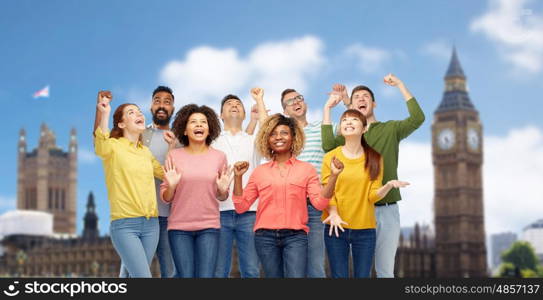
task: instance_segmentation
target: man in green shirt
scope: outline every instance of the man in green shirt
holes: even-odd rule
[[[398,88],[406,102],[409,113],[409,117],[403,120],[392,120],[384,122],[377,121],[373,111],[376,106],[375,98],[372,91],[367,86],[358,86],[354,88],[349,99],[345,86],[341,85],[335,85],[332,93],[339,96],[330,98],[325,105],[322,127],[322,146],[324,151],[328,152],[339,146],[344,145],[345,141],[342,136],[334,136],[333,130],[330,119],[330,110],[342,100],[348,108],[359,110],[367,119],[368,123],[364,138],[371,147],[380,153],[383,158],[384,166],[383,183],[393,180],[398,179],[397,174],[399,147],[400,141],[407,137],[423,123],[425,118],[424,114],[416,100],[404,85],[402,81],[392,74],[388,74],[384,79],[385,84]],[[385,197],[375,204],[375,211],[377,222],[377,235],[375,255],[375,266],[377,277],[382,278],[394,277],[394,262],[400,234],[400,222],[399,209],[397,203],[402,198],[398,189],[393,189]]]

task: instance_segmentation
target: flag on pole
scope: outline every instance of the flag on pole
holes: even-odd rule
[[[45,98],[49,98],[49,85],[48,85],[42,89],[38,91],[33,94],[33,98],[41,98],[41,97]]]

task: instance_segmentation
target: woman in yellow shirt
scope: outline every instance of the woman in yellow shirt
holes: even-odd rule
[[[323,159],[322,172],[322,183],[326,184],[331,174],[330,163],[334,157],[343,162],[344,169],[337,179],[334,191],[334,195],[323,215],[323,223],[328,223],[325,227],[325,241],[331,272],[332,278],[347,278],[349,274],[349,254],[352,250],[354,275],[355,278],[369,277],[375,250],[376,232],[376,223],[374,209],[374,203],[381,199],[392,189],[406,186],[409,183],[396,180],[391,180],[382,186],[383,170],[383,164],[380,154],[368,146],[363,136],[367,123],[366,119],[359,111],[351,109],[344,112],[340,119],[340,132],[345,138],[345,145],[336,148],[325,155]]]
[[[111,109],[111,93],[102,91],[98,94],[97,115],[100,124],[95,131],[94,143],[96,153],[103,161],[111,215],[110,232],[112,242],[123,263],[126,267],[131,277],[151,277],[150,265],[158,243],[159,233],[158,213],[154,177],[162,179],[164,174],[162,167],[147,147],[142,145],[141,136],[145,128],[145,119],[139,108],[135,104],[126,103],[119,106],[113,116],[113,128],[110,133],[108,126]]]

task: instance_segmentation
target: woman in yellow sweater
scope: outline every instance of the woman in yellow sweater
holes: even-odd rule
[[[376,222],[374,210],[374,203],[381,199],[392,189],[407,186],[407,182],[392,180],[382,186],[383,170],[383,164],[380,154],[368,146],[363,136],[367,123],[366,119],[359,111],[351,109],[344,112],[340,119],[340,132],[345,138],[345,146],[340,146],[329,152],[324,156],[322,168],[322,183],[326,184],[331,174],[330,163],[334,157],[344,163],[344,170],[338,177],[333,196],[327,209],[323,214],[323,223],[327,224],[325,228],[325,243],[331,270],[332,278],[347,278],[349,274],[349,254],[352,250],[354,278],[369,277],[375,250],[376,232]]]
[[[141,141],[141,135],[145,128],[145,119],[141,111],[136,105],[128,103],[122,104],[116,109],[113,115],[113,129],[109,131],[109,126],[111,93],[107,91],[100,91],[98,97],[95,135],[94,140],[95,152],[103,161],[107,189],[110,206],[110,235],[114,247],[128,271],[131,277],[151,277],[150,265],[158,244],[159,232],[158,213],[154,177],[162,179],[164,174],[162,167],[149,150]]]

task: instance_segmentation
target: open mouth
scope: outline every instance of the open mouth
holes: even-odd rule
[[[142,119],[137,119],[135,122],[136,125],[144,125],[144,120]]]
[[[195,129],[193,132],[195,136],[199,137],[203,137],[204,135],[204,130],[202,129]]]
[[[352,126],[346,126],[345,128],[344,126],[344,131],[347,132],[352,132],[356,129]]]
[[[274,146],[279,147],[281,147],[285,145],[285,142],[281,141],[277,142],[274,142]]]

